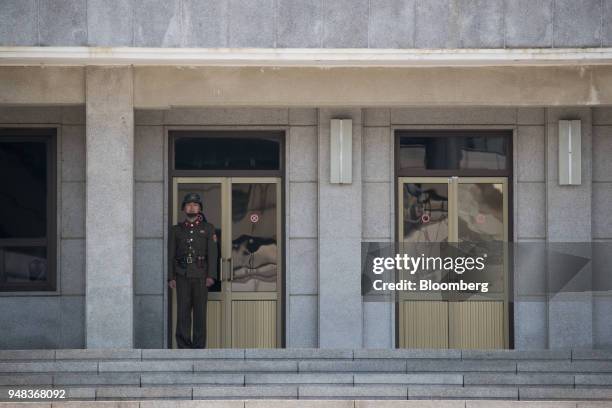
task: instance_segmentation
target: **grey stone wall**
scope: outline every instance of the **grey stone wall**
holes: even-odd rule
[[[371,108],[363,110],[364,122],[362,147],[363,151],[362,208],[362,220],[363,226],[362,237],[363,241],[384,242],[392,242],[395,238],[394,178],[394,136],[391,127],[391,115],[389,109],[376,109]],[[395,348],[395,329],[394,304],[379,302],[363,302],[363,348]]]
[[[132,348],[134,344],[133,321],[133,275],[134,253],[133,249],[134,229],[134,116],[131,67],[86,67],[86,144],[87,148],[86,177],[86,274],[86,348]]]
[[[164,193],[165,165],[163,129],[160,123],[156,123],[154,116],[149,120],[143,115],[135,114],[134,164],[135,194],[134,297],[134,328],[136,348],[162,348],[164,344],[164,314],[166,309],[164,304],[165,258],[166,248],[164,244],[165,227],[164,218]]]
[[[84,295],[85,287],[85,119],[84,107],[0,107],[0,126],[4,125],[25,127],[46,125],[58,128],[57,158],[58,218],[57,245],[58,257],[57,290],[53,292],[0,292],[0,322],[2,333],[0,337],[0,349],[51,348],[83,348],[85,343]]]
[[[514,129],[514,234],[516,240],[528,242],[576,238],[612,242],[612,224],[608,210],[612,196],[612,168],[609,157],[612,146],[612,110],[608,108],[443,108],[366,108],[362,109],[266,108],[214,108],[135,111],[134,170],[135,195],[134,302],[135,348],[158,348],[164,346],[167,290],[165,286],[165,263],[167,204],[167,146],[164,138],[164,126],[243,126],[287,129],[286,152],[287,168],[285,186],[287,293],[285,306],[287,347],[319,347],[321,318],[321,301],[331,300],[330,296],[321,297],[320,284],[334,284],[333,276],[321,277],[321,249],[329,253],[328,241],[320,243],[320,222],[330,222],[329,199],[336,192],[320,189],[325,173],[321,163],[327,157],[320,140],[323,125],[333,115],[342,113],[355,118],[354,126],[361,135],[358,139],[358,184],[361,218],[351,216],[359,226],[359,239],[366,241],[391,241],[395,233],[393,162],[393,129],[433,126],[447,128],[492,126]],[[0,293],[0,309],[14,311],[0,315],[0,326],[11,334],[0,337],[0,348],[84,348],[85,232],[85,120],[83,107],[21,108],[1,107],[0,124],[34,125],[47,124],[59,127],[58,150],[58,290],[53,293],[22,294]],[[515,344],[518,349],[561,348],[575,344],[611,347],[612,329],[608,319],[612,304],[610,293],[602,293],[582,300],[582,308],[568,310],[562,298],[555,303],[532,299],[515,303]],[[552,197],[560,188],[554,183],[556,123],[560,119],[583,119],[584,148],[592,155],[592,161],[584,156],[587,181],[592,173],[592,183],[562,192],[579,196],[562,199]],[[394,311],[391,304],[364,303],[358,313],[356,337],[349,340],[355,347],[386,348],[394,346]],[[578,224],[559,216],[559,212],[574,211],[569,205],[586,203],[591,215]],[[334,342],[327,327],[325,342]],[[571,324],[587,320],[588,330],[581,324]],[[516,276],[516,285],[521,283],[521,276]],[[324,307],[334,309],[333,301]],[[326,218],[319,221],[321,210]],[[329,195],[321,202],[321,194]]]
[[[517,113],[517,121],[518,125],[514,153],[516,188],[514,202],[516,206],[514,225],[516,242],[535,242],[544,243],[546,239],[546,190],[546,108],[534,108],[532,109],[519,109]],[[523,288],[527,288],[535,282],[545,282],[544,273],[535,273],[529,269],[519,268],[519,272],[515,274],[515,293],[517,297],[514,308],[514,331],[515,349],[548,349],[548,309],[546,297],[528,297],[522,296]]]
[[[281,48],[519,48],[611,47],[612,43],[612,6],[608,0],[318,0],[223,0],[208,2],[193,0],[121,0],[110,2],[103,0],[3,0],[0,4],[0,45],[25,46],[123,46],[146,47],[248,47]]]
[[[318,250],[318,208],[317,210],[319,153],[318,138],[318,109],[297,108],[288,110],[289,122],[289,131],[287,137],[287,149],[286,212],[287,249],[286,253],[287,298],[286,347],[319,347],[319,308],[318,303],[319,285]]]
[[[319,115],[318,217],[319,259],[319,348],[360,348],[363,343],[363,328],[361,292],[361,244],[363,227],[362,216],[362,134],[363,117],[361,108],[320,108]],[[352,184],[330,184],[330,122],[332,118],[352,119]]]

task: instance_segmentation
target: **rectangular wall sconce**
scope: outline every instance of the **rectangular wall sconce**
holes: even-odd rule
[[[331,119],[330,136],[330,183],[344,184],[348,184],[352,183],[352,119]]]
[[[559,174],[559,185],[581,185],[581,120],[560,120],[558,124],[559,156],[558,164]]]

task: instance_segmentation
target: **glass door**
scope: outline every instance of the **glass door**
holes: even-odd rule
[[[281,319],[282,258],[280,218],[281,186],[279,178],[201,178],[183,177],[173,179],[173,225],[184,219],[179,202],[187,192],[197,192],[202,196],[204,217],[215,226],[218,241],[219,255],[217,262],[219,280],[209,290],[207,313],[207,348],[270,348],[279,347],[281,343]],[[175,349],[176,309],[176,291],[171,289],[172,305],[172,344]]]
[[[421,254],[428,256],[439,256],[440,245],[435,243],[447,242],[454,234],[452,230],[455,224],[451,220],[450,206],[454,203],[450,200],[452,185],[447,178],[400,178],[398,186],[399,212],[399,223],[398,227],[400,247],[401,252]],[[399,292],[399,348],[448,348],[448,302],[443,301],[439,293],[425,293]],[[419,278],[441,282],[441,271],[433,271],[420,274]],[[411,279],[407,272],[403,272],[399,279]]]
[[[462,300],[445,299],[441,293],[414,294],[402,292],[399,301],[399,348],[508,348],[508,315],[507,260],[504,243],[508,236],[508,204],[507,181],[506,177],[425,177],[421,178],[401,177],[398,183],[399,224],[398,229],[399,240],[405,249],[429,256],[439,255],[440,246],[434,243],[455,242],[463,249],[468,247],[476,253],[488,253],[490,261],[484,272],[470,271],[469,281],[490,281],[490,287],[486,297],[471,293]],[[468,278],[466,273],[462,276],[452,273],[444,275],[439,271],[431,271],[428,276],[421,274],[420,278],[441,282]]]
[[[280,344],[280,316],[281,298],[279,294],[281,283],[280,210],[278,206],[280,202],[280,180],[276,178],[259,178],[255,180],[248,178],[231,178],[231,234],[226,243],[231,246],[227,261],[229,261],[228,292],[228,327],[231,331],[231,348],[273,348]]]

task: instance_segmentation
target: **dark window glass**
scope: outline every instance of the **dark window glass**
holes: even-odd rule
[[[399,163],[400,170],[465,170],[469,169],[494,170],[507,170],[508,164],[509,134],[497,132],[479,132],[475,131],[465,132],[412,132],[408,133],[400,132]]]
[[[185,132],[175,133],[175,170],[280,170],[281,154],[280,142],[282,132],[253,132],[218,131],[208,132]]]
[[[47,147],[45,142],[4,142],[0,141],[0,238],[42,238],[46,236],[47,216]]]
[[[12,248],[8,247],[6,248],[0,248],[0,251],[3,251],[4,265],[4,269],[7,283],[26,283],[34,281],[43,282],[47,280],[47,251],[46,247],[18,247]]]
[[[0,290],[13,291],[55,290],[55,202],[55,164],[55,129],[5,129],[0,129]]]

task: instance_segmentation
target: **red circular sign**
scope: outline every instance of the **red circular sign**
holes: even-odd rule
[[[251,222],[253,223],[257,223],[259,220],[259,215],[256,213],[251,213],[249,217]]]
[[[430,220],[430,215],[428,214],[423,214],[421,217],[422,224],[423,223],[428,223]]]

